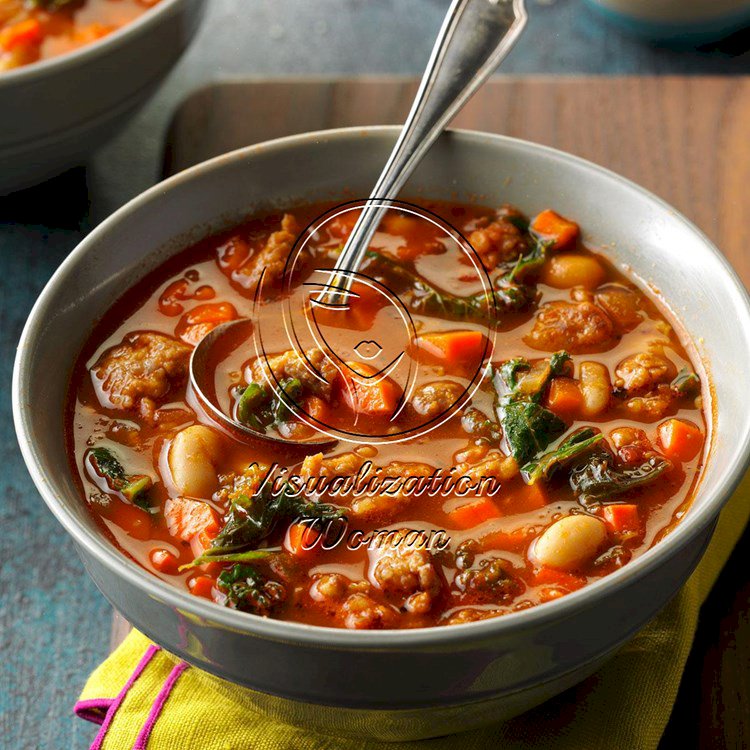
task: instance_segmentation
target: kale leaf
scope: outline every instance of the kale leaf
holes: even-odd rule
[[[541,479],[547,480],[559,468],[565,467],[588,452],[596,444],[603,439],[603,435],[588,427],[578,430],[554,450],[549,451],[537,459],[526,464],[521,469],[522,475],[527,482],[532,484]]]
[[[104,447],[91,448],[88,454],[91,462],[98,474],[104,477],[111,489],[122,494],[126,499],[146,512],[154,513],[155,509],[151,507],[148,497],[148,493],[154,483],[148,475],[131,475],[126,472],[123,466],[113,452]]]
[[[683,367],[671,383],[670,386],[673,392],[680,396],[689,396],[696,395],[700,390],[700,380],[698,376],[687,367]]]
[[[271,394],[266,387],[255,382],[251,382],[240,393],[236,409],[237,418],[242,423],[264,434],[269,427],[276,427],[282,423],[288,421],[293,415],[288,403],[278,394]],[[279,386],[291,403],[295,405],[301,397],[303,389],[301,382],[295,378],[288,378],[280,381]]]
[[[613,457],[608,451],[601,449],[591,454],[586,461],[572,469],[570,476],[570,485],[578,499],[584,505],[595,503],[651,483],[672,467],[671,462],[661,456],[656,455],[649,458],[638,466],[615,466]]]
[[[251,495],[241,494],[232,501],[223,528],[213,541],[211,547],[200,557],[203,562],[224,556],[249,551],[253,549],[272,532],[278,522],[282,520],[308,519],[333,520],[343,518],[344,510],[335,505],[311,501],[301,497],[290,485],[286,485],[280,493],[272,493],[269,485],[264,485],[261,490]]]
[[[551,378],[562,373],[570,357],[566,352],[561,351],[544,360],[532,364],[524,358],[515,358],[504,363],[492,376],[492,382],[497,394],[496,408],[510,453],[520,465],[527,464],[565,431],[566,425],[558,416],[539,403]]]
[[[219,589],[225,596],[225,606],[266,616],[283,603],[286,597],[286,592],[284,587],[281,583],[268,579],[253,566],[245,564],[235,564],[229,569],[224,571],[218,576],[217,585]]]

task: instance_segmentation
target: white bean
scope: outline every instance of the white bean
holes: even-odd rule
[[[601,414],[608,408],[611,394],[611,384],[609,372],[606,366],[597,362],[583,362],[580,366],[580,384],[583,401],[582,413],[584,417],[592,417]]]
[[[532,560],[541,565],[568,571],[573,570],[592,559],[602,545],[607,535],[605,525],[601,520],[589,515],[578,514],[565,517],[555,522],[538,537],[531,549]]]
[[[199,498],[209,498],[216,489],[218,481],[216,463],[221,455],[223,441],[219,434],[205,425],[193,425],[182,430],[175,436],[169,448],[168,461],[173,484],[180,495]]]

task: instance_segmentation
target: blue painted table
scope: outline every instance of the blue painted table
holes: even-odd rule
[[[111,610],[89,581],[69,541],[36,494],[21,459],[13,433],[8,396],[12,361],[18,336],[33,301],[58,264],[99,221],[158,178],[164,131],[175,106],[191,91],[215,77],[377,73],[414,75],[423,65],[448,0],[253,0],[211,0],[207,22],[196,43],[157,95],[126,129],[85,167],[78,168],[42,186],[0,200],[0,462],[0,526],[2,533],[0,580],[0,748],[85,748],[92,737],[91,727],[71,717],[71,705],[88,672],[107,654],[110,640]],[[512,53],[505,70],[512,73],[621,74],[710,73],[730,75],[750,72],[747,33],[711,49],[681,53],[646,46],[609,29],[574,0],[532,2],[530,30],[520,47]],[[706,610],[715,626],[706,637],[720,639],[716,625],[744,615],[733,609],[732,570],[747,570],[748,552],[739,550]],[[685,715],[699,704],[701,661],[691,665],[693,685],[681,699]],[[747,700],[748,684],[740,669],[738,688]],[[740,651],[740,665],[749,653]]]

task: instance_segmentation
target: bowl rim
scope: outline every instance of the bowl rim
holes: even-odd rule
[[[61,72],[78,64],[88,64],[90,58],[98,57],[110,49],[115,49],[125,44],[128,36],[144,32],[177,5],[186,0],[161,0],[158,4],[150,8],[132,21],[101,38],[78,48],[54,57],[37,61],[0,73],[0,90],[5,85],[11,86],[14,82],[24,84],[26,78],[42,77],[47,71]]]
[[[183,591],[153,575],[117,549],[108,539],[82,525],[57,497],[54,478],[46,479],[33,447],[33,435],[22,397],[22,381],[34,352],[33,342],[45,323],[47,307],[61,285],[110,228],[137,215],[141,208],[177,187],[234,163],[252,160],[254,154],[270,155],[296,147],[311,147],[336,140],[375,138],[396,139],[400,126],[363,126],[314,131],[270,140],[225,153],[184,170],[144,191],[112,214],[79,243],[50,278],[32,308],[20,338],[12,377],[12,406],[17,438],[30,475],[46,504],[79,547],[114,574],[164,604],[217,625],[252,636],[320,647],[356,650],[363,648],[401,650],[450,644],[461,645],[502,637],[507,633],[544,624],[570,616],[575,610],[594,606],[604,598],[648,575],[681,547],[687,546],[712,524],[742,478],[750,460],[750,421],[741,440],[732,443],[738,456],[730,470],[721,476],[709,490],[707,498],[683,517],[672,532],[628,565],[559,599],[525,610],[471,623],[400,630],[349,630],[267,618],[224,608]],[[647,199],[697,237],[708,252],[716,257],[737,293],[739,311],[750,326],[750,296],[730,263],[701,230],[661,198],[614,172],[589,161],[554,148],[511,137],[471,130],[448,130],[441,138],[515,150],[522,154],[542,155],[595,173]]]

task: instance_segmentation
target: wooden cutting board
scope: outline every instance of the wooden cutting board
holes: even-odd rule
[[[505,134],[561,148],[619,172],[666,199],[700,226],[726,254],[746,282],[750,283],[750,201],[750,78],[665,77],[585,78],[549,78],[501,79],[486,85],[454,122],[455,126]],[[273,82],[237,81],[214,84],[193,94],[176,113],[165,146],[166,175],[231,149],[290,134],[342,126],[402,123],[417,85],[412,79],[367,78],[352,80],[288,80]],[[705,607],[676,707],[662,743],[663,748],[750,747],[750,534],[746,533]],[[118,617],[113,626],[113,646],[127,633],[127,624]]]

